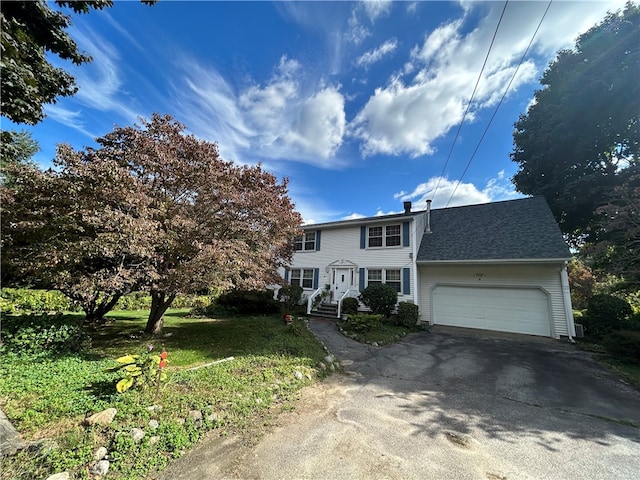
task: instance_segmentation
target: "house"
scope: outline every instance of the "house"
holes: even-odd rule
[[[529,334],[555,338],[575,336],[566,265],[571,256],[558,226],[543,197],[521,199],[476,205],[412,212],[410,202],[405,202],[405,213],[302,226],[305,234],[295,239],[295,252],[292,263],[282,274],[289,283],[302,286],[307,297],[310,312],[315,298],[325,296],[324,302],[333,306],[336,317],[340,315],[342,300],[349,296],[357,297],[359,291],[374,283],[385,283],[396,289],[399,301],[407,301],[419,305],[420,322],[434,325],[445,325]]]

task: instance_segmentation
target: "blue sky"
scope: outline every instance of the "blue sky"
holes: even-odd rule
[[[415,209],[423,209],[429,197],[435,208],[518,198],[510,179],[517,169],[510,158],[513,124],[531,101],[541,74],[560,48],[572,48],[576,37],[612,11],[622,8],[624,1],[553,2],[521,66],[517,67],[549,2],[540,1],[508,3],[476,92],[454,146],[454,140],[505,4],[501,2],[388,2],[183,2],[162,0],[151,8],[134,1],[116,1],[114,8],[74,16],[70,32],[82,51],[93,56],[94,62],[77,67],[53,58],[54,62],[76,75],[79,93],[46,108],[47,119],[30,129],[42,148],[35,160],[48,167],[57,143],[68,143],[77,148],[94,145],[92,139],[157,112],[171,114],[199,138],[217,142],[223,158],[244,164],[260,163],[279,177],[288,177],[291,196],[307,224],[399,212],[403,201],[411,200]],[[510,82],[512,83],[481,144],[480,139]]]

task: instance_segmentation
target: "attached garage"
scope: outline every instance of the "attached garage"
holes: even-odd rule
[[[543,289],[535,288],[480,287],[472,286],[435,285],[431,292],[433,309],[432,324],[444,325],[519,333],[543,336],[551,336],[551,322],[549,296]]]

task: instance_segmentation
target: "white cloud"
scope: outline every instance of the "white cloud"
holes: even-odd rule
[[[360,3],[372,23],[374,23],[379,17],[387,15],[390,13],[392,6],[392,0],[365,0]]]
[[[366,216],[358,213],[352,213],[348,215],[343,217],[342,216],[342,220],[355,220],[363,218]]]
[[[366,52],[356,59],[355,63],[357,66],[368,67],[373,64],[379,61],[387,55],[392,53],[396,50],[398,43],[395,38],[386,41],[381,45],[377,48],[370,50]]]
[[[371,32],[364,26],[360,22],[357,9],[354,9],[351,13],[351,15],[348,21],[348,27],[344,35],[347,41],[357,46],[363,42],[367,37],[371,36]]]
[[[72,110],[64,108],[57,104],[44,104],[44,111],[46,116],[60,123],[76,130],[82,133],[91,139],[95,139],[98,135],[87,130],[86,125],[82,118],[82,113],[78,110]]]
[[[333,166],[339,163],[336,155],[342,143],[346,128],[344,105],[345,101],[337,86],[315,84],[309,81],[300,62],[283,56],[269,79],[263,83],[255,83],[236,93],[227,80],[216,69],[203,67],[195,62],[181,62],[184,69],[186,88],[182,85],[176,85],[176,107],[180,109],[182,118],[187,119],[191,130],[200,136],[220,142],[220,150],[223,157],[232,160],[282,159],[300,161],[322,166]]]
[[[349,125],[349,134],[361,142],[360,149],[364,156],[380,154],[419,156],[434,154],[433,143],[460,123],[490,45],[503,5],[483,2],[462,2],[463,17],[446,22],[425,36],[424,41],[413,48],[402,72],[391,76],[386,85],[378,87]],[[496,106],[510,81],[546,7],[546,2],[512,2],[508,6],[467,117],[465,122],[473,122],[480,110]],[[552,4],[525,62],[519,68],[510,88],[510,94],[523,85],[536,81],[557,49],[571,47],[576,37],[602,18],[606,10],[618,8],[622,2],[605,3],[559,2]],[[470,23],[476,16],[471,13],[486,11],[474,29]]]
[[[408,193],[404,191],[394,194],[394,198],[403,201],[413,201],[412,210],[424,210],[428,199],[432,199],[432,208],[444,208],[448,203],[448,207],[476,204],[515,198],[522,195],[516,192],[509,179],[505,177],[505,173],[502,169],[495,177],[489,179],[481,190],[472,183],[460,183],[452,181],[445,177],[433,177],[423,183],[418,184],[412,192]]]

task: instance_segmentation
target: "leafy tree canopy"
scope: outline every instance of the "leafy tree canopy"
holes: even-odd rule
[[[73,95],[77,90],[74,77],[61,68],[55,67],[46,59],[47,51],[77,65],[91,61],[91,57],[79,52],[77,45],[65,30],[71,23],[70,16],[52,9],[45,0],[0,2],[1,53],[0,66],[2,73],[0,97],[2,115],[17,123],[24,123],[34,125],[44,118],[43,104],[55,103],[56,97]],[[56,4],[61,7],[68,7],[76,13],[87,13],[92,9],[102,9],[113,5],[112,0],[73,1],[57,0]],[[156,1],[142,1],[150,5]]]
[[[133,289],[148,289],[152,297],[152,306],[147,326],[149,334],[162,329],[162,316],[177,294],[198,292],[212,288],[262,289],[269,284],[281,282],[276,270],[292,259],[292,240],[302,222],[287,193],[287,180],[281,182],[258,166],[237,166],[220,158],[215,144],[184,134],[185,127],[168,116],[154,115],[150,120],[131,127],[120,127],[96,141],[100,147],[77,151],[66,145],[59,146],[55,162],[57,169],[41,172],[35,167],[15,166],[16,188],[2,188],[2,216],[3,266],[16,266],[3,271],[3,275],[13,275],[13,280],[54,286],[81,302],[86,310],[99,317],[121,295]]]
[[[596,209],[607,203],[607,194],[625,181],[627,167],[638,163],[640,151],[640,7],[629,2],[621,12],[609,13],[604,20],[579,37],[573,50],[561,51],[545,72],[541,80],[543,88],[535,93],[535,101],[515,125],[514,148],[510,157],[520,166],[513,179],[518,190],[524,194],[543,195],[549,204],[564,233],[577,245],[590,233]]]
[[[38,142],[34,139],[29,132],[23,130],[19,131],[3,131],[0,131],[0,184],[12,183],[12,179],[7,174],[7,170],[10,165],[15,164],[26,164],[31,163],[31,159],[40,149]]]

